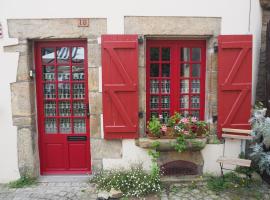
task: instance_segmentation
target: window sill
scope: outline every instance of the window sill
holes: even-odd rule
[[[140,138],[135,140],[135,144],[140,147],[143,148],[149,149],[151,148],[153,143],[155,142],[159,142],[160,144],[157,150],[162,151],[176,151],[174,148],[174,144],[176,143],[176,139],[156,139],[144,138]],[[193,139],[186,139],[186,140],[188,144],[186,152],[187,151],[199,151],[205,147],[207,142],[207,138],[197,138]],[[200,142],[200,146],[196,145]]]

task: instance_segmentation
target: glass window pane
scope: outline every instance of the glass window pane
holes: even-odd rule
[[[62,48],[57,48],[57,63],[60,64],[67,64],[69,61],[70,55],[70,51],[69,47],[60,47]]]
[[[42,57],[42,62],[43,64],[47,64],[54,63],[55,59],[55,55],[54,48],[43,48],[41,49]]]
[[[57,67],[58,75],[58,81],[65,81],[70,80],[70,67],[68,66],[59,66]]]
[[[169,109],[170,107],[170,96],[162,96],[161,101],[161,108],[165,109]]]
[[[189,80],[181,80],[180,83],[180,89],[181,93],[189,93]]]
[[[55,79],[55,67],[53,66],[43,66],[43,80],[48,81],[54,81]]]
[[[150,114],[150,118],[156,117],[157,119],[159,116],[158,112],[151,112]]]
[[[170,64],[162,64],[162,77],[170,77]]]
[[[67,83],[59,83],[58,86],[58,98],[65,99],[70,98],[70,85]]]
[[[189,115],[189,111],[180,111],[180,114],[185,117],[188,117]]]
[[[192,77],[200,77],[200,64],[192,64]]]
[[[61,118],[60,121],[60,133],[71,133],[71,119],[69,118]]]
[[[161,83],[161,93],[166,94],[170,93],[170,80],[162,80]]]
[[[153,77],[158,77],[159,75],[159,64],[151,64],[150,67],[150,76]]]
[[[192,61],[201,61],[201,49],[199,48],[192,48]]]
[[[57,126],[56,119],[54,118],[46,118],[45,121],[45,133],[49,133],[47,134],[53,133],[57,133]]]
[[[86,133],[86,124],[85,119],[74,119],[74,133]]]
[[[162,121],[163,123],[167,123],[170,116],[169,113],[169,111],[162,111]]]
[[[150,60],[153,61],[158,61],[159,59],[159,48],[150,48]]]
[[[44,95],[45,99],[52,99],[56,98],[56,95],[55,84],[50,83],[46,83],[45,85],[44,83]]]
[[[170,48],[162,48],[162,61],[169,61],[170,59]]]
[[[45,116],[56,116],[56,103],[53,101],[46,101],[44,104],[44,110]]]
[[[197,111],[191,111],[191,116],[193,116],[197,118],[199,121],[200,119],[200,112],[196,110]]]
[[[194,93],[200,93],[200,80],[192,80],[191,87],[191,92]]]
[[[59,111],[59,115],[62,116],[70,116],[71,114],[71,109],[70,102],[68,101],[63,101],[59,102],[59,107],[58,105]]]
[[[182,95],[180,98],[180,108],[188,109],[189,107],[189,96],[187,95]]]
[[[189,76],[190,65],[188,64],[181,64],[180,76],[183,77],[189,77],[190,75]]]
[[[84,61],[84,48],[82,47],[73,47],[72,50],[72,62],[75,63],[83,63]]]
[[[77,99],[81,99],[85,97],[85,88],[83,83],[75,83],[77,84],[73,84],[73,88],[71,89],[73,89],[72,94],[73,92],[73,98]]]
[[[195,95],[197,96],[192,96],[191,99],[191,108],[200,108],[200,96]]]
[[[84,71],[84,67],[82,66],[72,66],[72,76],[73,80],[84,80],[85,78]]]
[[[76,116],[85,116],[85,106],[84,102],[80,101],[75,101],[77,102],[73,102],[73,115]]]
[[[150,92],[151,94],[155,94],[159,93],[159,81],[157,80],[150,80]]]
[[[150,108],[153,109],[158,109],[158,107],[159,97],[157,96],[151,96],[150,99]]]
[[[188,48],[181,48],[181,61],[189,61],[190,59],[190,49]]]

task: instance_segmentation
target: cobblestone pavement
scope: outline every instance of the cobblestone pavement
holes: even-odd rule
[[[0,185],[0,200],[97,200],[97,193],[93,184],[88,183],[84,182],[57,182],[55,183],[51,182],[49,183],[38,183],[30,187],[15,189],[8,188],[6,185]],[[157,196],[150,196],[142,199],[149,200],[159,200],[157,199],[166,200],[243,200],[270,200],[270,186],[265,184],[261,185],[257,188],[250,188],[243,190],[228,191],[218,194],[214,192],[207,189],[206,185],[202,184],[197,185],[177,184],[171,184],[161,195],[159,199]]]
[[[0,185],[0,200],[97,200],[97,195],[95,191],[95,187],[91,184],[87,183],[61,182],[63,183],[39,183],[33,186],[24,188],[13,189],[9,188],[5,185]]]

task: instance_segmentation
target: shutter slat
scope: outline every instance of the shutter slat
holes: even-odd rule
[[[104,135],[105,139],[113,139],[138,138],[138,44],[137,35],[103,35],[101,39],[102,51],[102,71],[103,103],[103,113]]]

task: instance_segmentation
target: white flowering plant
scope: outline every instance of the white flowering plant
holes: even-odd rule
[[[161,193],[161,181],[159,173],[148,173],[143,170],[141,166],[137,166],[132,168],[128,170],[107,170],[101,171],[94,176],[91,180],[91,182],[96,184],[98,190],[104,190],[109,191],[113,188],[122,192],[125,197],[139,197],[155,193]]]

